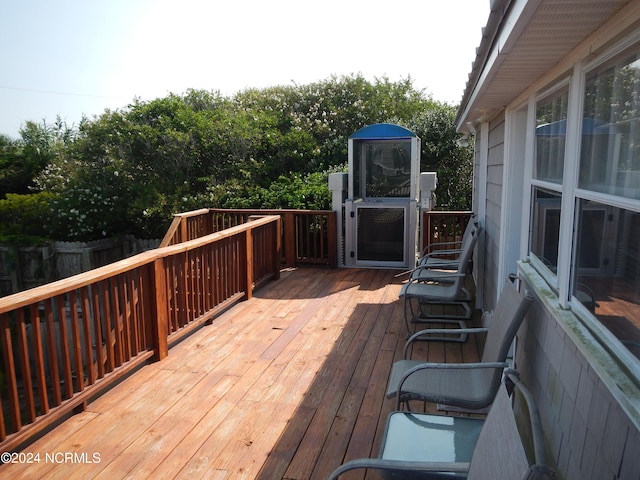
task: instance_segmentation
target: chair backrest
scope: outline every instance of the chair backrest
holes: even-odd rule
[[[513,282],[508,280],[504,287],[489,323],[485,344],[481,360],[483,362],[503,362],[506,360],[510,347],[521,324],[533,300],[532,298],[524,295],[517,290]]]
[[[518,429],[511,400],[504,385],[500,387],[490,411],[478,437],[469,466],[468,480],[479,480],[490,479],[494,480],[535,479],[542,480],[555,478],[555,471],[547,466],[543,441],[544,437],[537,408],[530,393],[514,375],[515,371],[511,371],[507,373],[511,381],[515,381],[516,390],[521,394],[527,406],[531,428],[531,435],[533,442],[533,462],[529,461],[523,446],[522,438]]]
[[[469,231],[469,235],[464,238],[461,247],[461,252],[460,254],[457,272],[459,274],[465,274],[467,271],[469,263],[473,255],[474,247],[477,242],[482,229],[479,225],[474,225]]]
[[[467,224],[463,233],[462,242],[460,243],[464,244],[465,240],[470,236],[472,235],[474,230],[479,226],[477,215],[473,214],[470,218]]]
[[[468,225],[464,232],[460,247],[461,251],[469,250],[473,251],[474,246],[481,231],[481,228],[477,221],[470,220]]]

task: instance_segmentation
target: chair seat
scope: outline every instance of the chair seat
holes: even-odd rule
[[[458,297],[460,290],[455,284],[447,283],[441,283],[434,284],[424,283],[408,283],[403,285],[399,294],[400,297],[407,296],[414,297],[418,297],[422,300],[428,301],[449,302],[458,300],[465,301],[468,293],[463,292],[463,296],[459,298]]]
[[[499,384],[501,372],[497,369],[481,368],[430,368],[415,372],[404,383],[402,389],[402,397],[406,399],[418,399],[422,401],[452,405],[467,409],[480,409],[490,405],[495,394],[495,383]],[[390,375],[386,395],[388,399],[396,396],[399,382],[407,371],[416,366],[424,364],[424,362],[415,360],[401,360],[394,363]]]
[[[447,416],[398,411],[390,413],[387,419],[386,436],[380,454],[380,458],[388,460],[411,461],[450,462],[470,462],[476,441],[484,423],[483,419],[476,418]]]

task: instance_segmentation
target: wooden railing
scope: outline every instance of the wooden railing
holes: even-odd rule
[[[264,215],[280,215],[282,219],[282,263],[287,266],[295,266],[312,264],[317,265],[337,266],[337,217],[334,211],[290,210],[211,209],[203,209],[174,215],[173,221],[160,246],[172,245],[204,235],[245,223],[250,217]]]
[[[13,450],[72,411],[83,409],[90,398],[149,359],[160,360],[167,356],[170,345],[236,302],[252,296],[252,291],[265,281],[280,276],[281,221],[279,216],[266,216],[250,222],[175,245],[149,251],[91,271],[0,299],[0,452]]]
[[[430,252],[423,252],[427,246],[437,243],[448,242],[460,242],[465,229],[472,215],[472,212],[466,211],[427,211],[423,213],[422,223],[424,233],[422,240],[421,252],[426,253]]]

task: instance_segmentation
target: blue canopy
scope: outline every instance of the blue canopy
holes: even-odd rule
[[[416,137],[416,134],[405,128],[398,125],[383,123],[378,124],[374,124],[366,126],[358,130],[348,138],[356,139],[369,140],[396,139],[407,139]]]

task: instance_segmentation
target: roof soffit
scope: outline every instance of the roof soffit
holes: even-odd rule
[[[493,2],[500,8],[507,9],[504,13],[492,10],[486,29],[491,27],[493,31],[483,31],[483,38],[458,112],[457,127],[464,131],[466,122],[485,121],[500,111],[522,92],[556,65],[593,32],[603,25],[608,19],[631,0],[514,0]]]

